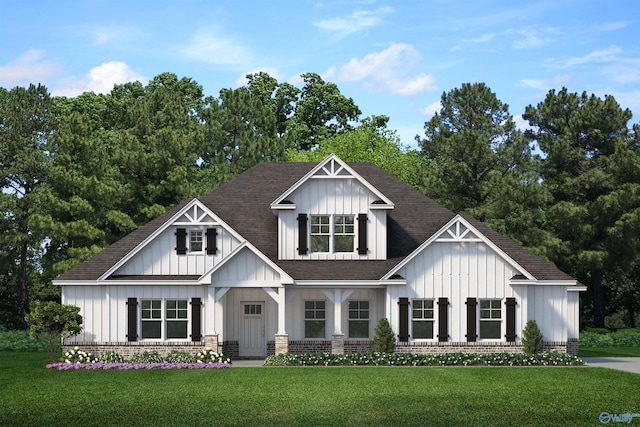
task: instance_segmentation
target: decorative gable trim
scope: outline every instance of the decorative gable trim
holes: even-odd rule
[[[533,281],[537,281],[534,277],[507,254],[474,227],[459,214],[454,217],[438,231],[435,233],[408,256],[385,275],[382,280],[387,279],[396,274],[405,266],[414,259],[429,246],[438,242],[469,242],[484,243],[494,251],[523,276],[527,279]]]
[[[105,280],[125,264],[158,236],[170,227],[178,225],[196,225],[219,226],[239,241],[246,240],[217,216],[199,200],[193,199],[155,231],[123,257],[96,280],[101,281]],[[204,220],[204,223],[196,222],[201,219]]]
[[[334,154],[332,154],[317,165],[309,172],[271,203],[271,208],[275,210],[284,209],[295,209],[295,205],[290,202],[286,202],[288,197],[310,179],[354,179],[374,194],[380,202],[376,203],[376,209],[394,209],[394,204],[389,199],[339,158]]]

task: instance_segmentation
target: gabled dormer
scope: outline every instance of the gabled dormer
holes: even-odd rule
[[[387,212],[394,208],[394,203],[334,154],[320,163],[271,203],[271,208],[278,217],[278,259],[331,259],[378,260],[387,259]]]

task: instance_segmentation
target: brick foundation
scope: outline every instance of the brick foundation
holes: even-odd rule
[[[357,353],[364,352],[373,352],[375,347],[373,340],[344,340],[344,353],[347,354]]]
[[[223,354],[233,360],[239,358],[239,342],[237,341],[225,341],[221,343],[222,351]]]

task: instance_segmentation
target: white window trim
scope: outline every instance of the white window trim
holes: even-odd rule
[[[139,316],[140,337],[140,341],[149,342],[167,341],[168,342],[182,342],[190,340],[189,334],[192,323],[190,305],[191,298],[141,298],[140,301],[138,316]],[[187,318],[182,320],[186,320],[187,324],[187,333],[185,338],[167,338],[167,323],[168,321],[166,312],[167,308],[167,300],[176,301],[187,301],[187,306],[186,310]],[[161,305],[160,309],[161,317],[160,319],[154,319],[144,320],[142,317],[142,311],[143,301],[161,301]],[[142,328],[143,322],[147,322],[149,321],[160,321],[160,338],[142,338]]]
[[[309,214],[308,237],[309,235],[309,252],[312,254],[356,254],[357,252],[356,244],[358,237],[358,228],[356,219],[357,215],[353,214]],[[328,252],[313,251],[312,244],[313,236],[325,236],[328,234],[312,234],[313,220],[314,217],[329,217],[329,230],[328,237],[329,235]],[[336,218],[347,217],[352,219],[353,234],[336,234]],[[350,236],[353,238],[351,251],[345,251],[337,252],[335,249],[335,235],[344,236]]]
[[[480,298],[478,301],[477,329],[478,341],[490,341],[497,342],[502,341],[505,331],[504,316],[505,314],[503,310],[503,299],[499,298]],[[481,306],[483,301],[498,301],[499,305],[500,317],[499,319],[482,319],[481,314],[482,310]],[[481,322],[491,322],[500,323],[500,332],[498,338],[486,338],[482,337],[481,330]],[[498,310],[494,308],[490,308],[491,311]]]
[[[188,236],[188,247],[187,254],[201,254],[204,252],[205,244],[205,233],[204,229],[200,228],[191,228],[187,230]],[[199,231],[201,240],[200,239],[201,246],[199,250],[192,250],[192,233],[198,233]]]
[[[432,298],[415,298],[411,300],[411,318],[410,316],[411,323],[411,327],[410,336],[412,341],[426,342],[437,341],[436,309],[437,305],[436,299]],[[417,319],[417,321],[430,322],[432,323],[433,333],[433,338],[414,338],[413,324],[414,320],[413,313],[415,301],[432,301],[432,308],[428,309],[422,308],[422,311],[428,310],[432,310],[432,315],[431,319]]]

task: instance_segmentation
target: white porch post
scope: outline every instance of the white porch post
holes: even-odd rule
[[[264,288],[268,295],[277,302],[278,310],[278,329],[275,338],[275,354],[288,353],[288,335],[286,332],[286,288],[281,287],[276,289],[270,288]]]
[[[323,292],[334,305],[334,331],[332,335],[332,354],[344,354],[344,334],[342,330],[342,303],[352,294],[353,290],[343,290],[339,288],[335,288],[332,293],[328,290],[323,290]]]

